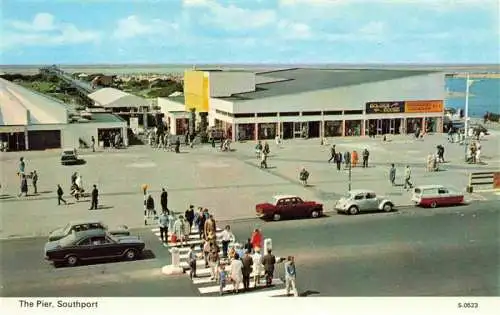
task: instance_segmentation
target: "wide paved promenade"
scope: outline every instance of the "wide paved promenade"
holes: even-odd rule
[[[333,164],[327,164],[331,145],[321,146],[318,139],[286,141],[280,149],[270,141],[271,153],[268,163],[271,169],[261,170],[258,166],[259,162],[254,153],[254,142],[233,144],[234,152],[219,152],[209,146],[200,146],[192,149],[183,147],[181,155],[140,145],[117,151],[81,152],[87,164],[76,166],[61,166],[59,160],[59,151],[8,153],[1,153],[1,198],[0,203],[1,225],[0,238],[46,235],[51,230],[71,220],[90,218],[100,219],[109,224],[125,224],[131,227],[143,226],[143,213],[141,185],[148,184],[158,206],[160,189],[165,186],[169,193],[169,208],[183,212],[189,204],[208,207],[219,221],[253,217],[255,204],[267,200],[274,194],[296,194],[303,198],[324,202],[326,210],[332,210],[334,202],[348,189],[348,171],[338,172]],[[370,167],[366,169],[356,168],[352,170],[352,188],[369,188],[394,200],[397,205],[408,205],[410,196],[402,187],[392,187],[387,180],[389,164],[394,162],[398,168],[397,182],[402,183],[403,167],[408,164],[412,167],[414,184],[449,184],[462,191],[467,183],[467,172],[474,170],[500,170],[499,135],[494,133],[483,141],[482,156],[486,165],[468,165],[463,162],[464,146],[448,143],[445,135],[432,135],[421,141],[414,140],[411,136],[390,137],[388,142],[383,143],[380,138],[338,138],[329,140],[330,144],[335,143],[339,151],[356,150],[360,153],[366,147],[370,152]],[[92,183],[99,186],[101,209],[89,212],[89,201],[77,202],[70,196],[65,197],[71,204],[67,206],[57,206],[56,185],[60,183],[68,196],[71,174],[77,170],[82,176],[85,188],[90,191]],[[39,195],[18,198],[19,184],[16,174],[20,155],[25,157],[27,171],[35,170],[39,172]],[[445,146],[445,159],[450,161],[443,165],[444,171],[431,173],[425,172],[425,161],[427,154],[434,153],[437,143]],[[301,167],[306,167],[310,173],[310,187],[303,187],[298,181],[298,173]],[[498,200],[498,196],[493,193],[468,195],[471,200]]]

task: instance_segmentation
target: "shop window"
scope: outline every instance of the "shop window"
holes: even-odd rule
[[[259,124],[258,125],[259,135],[259,139],[274,139],[276,136],[276,130],[277,124],[275,123],[261,123]]]
[[[363,114],[363,111],[361,110],[346,110],[345,112],[344,110],[344,115],[359,115]]]
[[[273,113],[257,113],[257,117],[276,117],[277,115],[277,113],[275,112]]]
[[[324,115],[342,115],[343,112],[341,111],[324,111]]]
[[[321,115],[321,111],[312,111],[310,112],[302,112],[302,115],[305,116],[319,116]]]
[[[300,113],[298,112],[280,112],[280,116],[286,117],[295,116],[300,116]]]
[[[345,136],[360,136],[361,134],[361,129],[362,121],[360,120],[346,120],[345,123],[345,128],[344,133],[345,131]]]
[[[255,124],[237,124],[237,134],[236,136],[238,141],[253,140],[255,137]]]
[[[325,121],[324,129],[325,137],[333,137],[342,136],[342,121],[338,120],[340,121]]]
[[[237,118],[248,118],[255,117],[255,114],[253,113],[237,113],[239,114],[234,114],[234,117]]]

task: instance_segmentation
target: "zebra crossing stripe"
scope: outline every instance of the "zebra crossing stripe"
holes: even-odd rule
[[[190,267],[188,262],[187,261],[183,261],[179,263],[179,266],[183,268],[188,268]],[[205,261],[203,260],[197,260],[196,263],[197,267],[203,267],[203,269],[205,265]]]
[[[286,296],[287,293],[285,288],[281,289],[269,290],[262,291],[248,292],[243,292],[239,294],[223,296],[225,298],[246,298],[244,299],[253,298],[268,298]]]
[[[220,288],[219,284],[214,286],[204,287],[200,287],[199,290],[200,294],[208,294],[213,293],[220,292]],[[223,292],[227,292],[232,291],[234,287],[233,284],[228,284],[224,287]],[[275,278],[272,282],[273,285],[280,285],[284,283],[281,279]],[[240,282],[238,290],[242,290],[244,287],[242,283],[241,284]],[[250,282],[250,288],[255,288],[254,283]]]

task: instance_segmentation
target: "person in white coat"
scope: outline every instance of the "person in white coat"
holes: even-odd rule
[[[231,263],[230,268],[230,273],[231,281],[233,285],[233,291],[234,293],[238,293],[240,284],[242,283],[243,277],[242,268],[243,270],[243,265],[240,259],[238,254],[235,254],[235,256]]]
[[[259,246],[254,249],[254,253],[252,256],[253,263],[254,283],[254,287],[257,287],[260,281],[260,276],[263,271],[263,266],[261,262],[262,258],[262,257]]]
[[[173,230],[177,237],[180,239],[181,245],[187,245],[187,238],[185,234],[187,223],[182,215],[180,215],[176,222],[175,222]]]

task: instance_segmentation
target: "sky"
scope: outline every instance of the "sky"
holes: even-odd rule
[[[455,64],[498,64],[500,60],[500,42],[499,2],[495,0],[78,0],[4,0],[0,7],[0,64],[177,64],[208,63],[257,64],[264,63],[300,64],[330,63],[364,64],[368,63]]]

